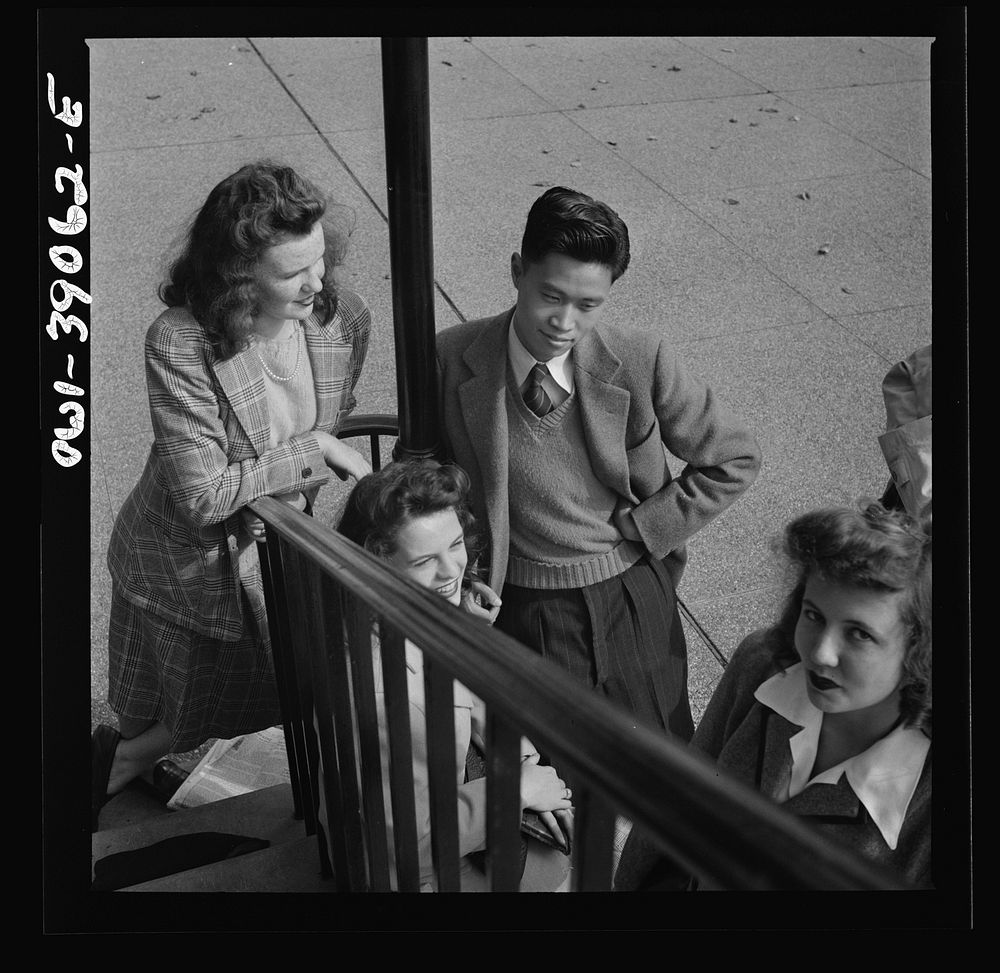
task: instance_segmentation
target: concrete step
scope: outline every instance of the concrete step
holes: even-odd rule
[[[292,792],[289,784],[282,784],[197,807],[164,812],[123,826],[96,832],[92,837],[92,861],[96,862],[109,855],[143,848],[170,837],[200,832],[223,832],[268,840],[272,845],[265,850],[158,879],[128,889],[150,891],[328,891],[319,874],[319,855],[316,836],[306,836],[304,822],[294,818]]]

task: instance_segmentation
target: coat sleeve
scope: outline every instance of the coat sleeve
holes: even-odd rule
[[[746,637],[734,653],[697,727],[690,746],[715,760],[728,739],[745,718],[754,702],[753,691],[774,668],[771,645],[766,629]],[[655,891],[679,890],[691,887],[692,878],[683,867],[662,851],[654,839],[636,825],[627,838],[615,875],[615,891]]]
[[[746,425],[719,402],[712,389],[691,375],[660,341],[657,351],[653,378],[652,403],[663,444],[670,453],[686,464],[678,476],[632,509],[632,515],[647,550],[661,558],[681,545],[724,510],[752,484],[760,467],[761,459],[758,444]]]
[[[230,461],[231,446],[222,417],[220,398],[207,360],[208,346],[193,329],[164,322],[162,318],[148,331],[145,347],[146,374],[156,451],[166,478],[165,487],[178,508],[199,528],[222,522],[249,502],[262,496],[307,490],[325,482],[331,477],[314,433],[301,433],[253,458]]]
[[[447,430],[447,424],[445,420],[447,405],[445,365],[442,360],[439,343],[435,361],[436,389],[438,416],[442,418],[439,424],[439,447],[442,459],[446,462],[451,461],[453,457],[453,452]]]
[[[878,440],[898,493],[906,511],[915,519],[930,516],[932,505],[932,346],[927,345],[893,366],[885,376],[882,385],[887,421],[886,431]]]
[[[749,634],[735,650],[700,720],[691,743],[693,747],[714,759],[718,758],[728,740],[745,719],[755,702],[754,692],[778,667],[774,660],[772,630],[766,629]]]

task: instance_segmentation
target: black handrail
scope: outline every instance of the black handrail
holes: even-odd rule
[[[285,504],[267,497],[250,504],[267,525],[268,541],[290,551],[363,603],[422,650],[426,659],[478,694],[490,711],[515,724],[541,748],[584,798],[578,843],[584,861],[576,863],[582,887],[610,887],[610,808],[628,817],[683,866],[714,887],[737,889],[899,889],[907,883],[825,838],[752,789],[722,777],[708,761],[650,729],[636,725],[625,710],[566,679],[564,671],[507,636],[456,610],[362,549]]]

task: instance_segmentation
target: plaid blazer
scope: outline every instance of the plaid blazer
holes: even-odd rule
[[[298,491],[311,499],[330,476],[316,437],[307,432],[269,448],[270,422],[260,360],[251,348],[220,361],[201,326],[185,308],[169,308],[152,324],[145,339],[145,367],[154,441],[142,475],[117,515],[108,551],[108,566],[119,593],[141,607],[209,637],[235,641],[243,631],[240,586],[260,587],[259,566],[241,580],[239,555],[240,509],[261,496]],[[353,393],[367,350],[371,320],[369,310],[361,296],[342,290],[334,319],[324,327],[309,319],[303,325],[316,394],[317,414],[314,429],[332,433],[356,405]]]

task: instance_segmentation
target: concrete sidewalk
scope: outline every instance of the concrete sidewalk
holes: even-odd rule
[[[881,493],[888,474],[876,440],[885,423],[880,381],[891,365],[931,339],[930,38],[911,37],[515,37],[453,37],[429,41],[437,328],[498,312],[514,302],[508,267],[531,202],[548,186],[565,184],[610,203],[630,226],[632,267],[616,285],[607,317],[667,336],[683,358],[756,431],[765,461],[757,485],[693,540],[680,595],[726,657],[747,632],[773,619],[781,590],[768,543],[791,517],[812,507]],[[143,374],[142,335],[162,308],[156,297],[165,250],[217,181],[249,160],[267,156],[285,161],[333,192],[357,220],[343,282],[365,296],[373,312],[374,335],[358,394],[359,412],[396,412],[379,42],[377,38],[221,38],[91,40],[92,416],[92,723],[115,721],[106,704],[109,580],[104,557],[115,513],[140,473],[152,439]],[[698,719],[720,674],[720,663],[689,627],[692,706]],[[339,482],[322,493],[317,515],[330,524],[345,493]]]

